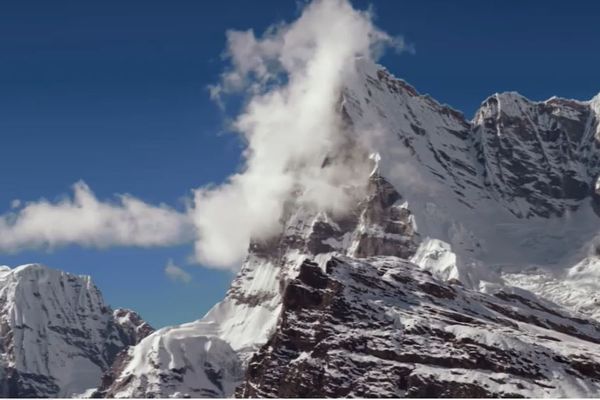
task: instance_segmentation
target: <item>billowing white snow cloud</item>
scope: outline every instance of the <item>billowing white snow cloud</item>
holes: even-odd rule
[[[164,271],[168,278],[176,282],[187,283],[191,282],[192,278],[190,274],[180,267],[174,264],[172,260],[169,260],[166,265]]]
[[[73,186],[73,197],[54,202],[43,200],[21,204],[15,204],[15,208],[10,212],[0,216],[0,252],[15,252],[27,249],[49,249],[74,244],[83,246],[100,248],[112,246],[164,246],[193,241],[194,230],[187,215],[163,205],[159,206],[150,205],[129,195],[120,195],[115,202],[100,201],[85,183],[79,182]]]
[[[365,181],[364,174],[370,172],[357,162],[339,161],[329,156],[340,152],[347,145],[348,135],[339,134],[345,129],[339,112],[341,84],[354,78],[356,57],[373,59],[386,44],[402,47],[402,42],[391,38],[373,25],[370,13],[354,10],[347,0],[316,0],[307,6],[295,22],[271,27],[259,38],[251,31],[231,31],[227,33],[227,55],[231,66],[223,75],[220,83],[211,88],[211,95],[218,100],[229,93],[242,91],[250,96],[248,103],[234,122],[234,127],[247,143],[242,170],[219,186],[195,190],[193,216],[199,236],[195,246],[197,260],[213,266],[226,268],[236,265],[246,253],[250,238],[266,238],[279,230],[284,205],[293,190],[297,201],[336,211],[344,210],[350,198],[341,186]],[[323,167],[326,156],[330,163]]]

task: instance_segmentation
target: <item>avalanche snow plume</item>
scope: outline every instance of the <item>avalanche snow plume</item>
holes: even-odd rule
[[[351,137],[344,133],[345,127],[340,108],[342,85],[357,79],[355,59],[374,60],[384,46],[390,45],[400,50],[403,46],[402,40],[392,38],[374,27],[370,13],[355,10],[346,0],[319,0],[308,4],[298,19],[292,23],[275,25],[258,38],[253,31],[228,31],[227,36],[227,56],[231,67],[222,74],[220,83],[211,88],[212,95],[220,100],[222,95],[243,91],[251,95],[233,125],[247,143],[242,170],[219,186],[195,190],[194,220],[200,236],[196,244],[196,255],[201,262],[218,267],[235,267],[246,253],[251,238],[259,240],[271,237],[282,230],[281,220],[286,203],[293,192],[298,203],[312,205],[318,209],[339,212],[347,210],[351,202],[351,193],[364,186],[369,170],[367,157],[356,150]]]

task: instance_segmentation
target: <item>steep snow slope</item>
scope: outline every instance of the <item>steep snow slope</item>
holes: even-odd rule
[[[4,397],[62,397],[75,395],[98,385],[103,372],[109,368],[117,353],[128,346],[136,344],[137,340],[153,330],[138,315],[128,310],[115,310],[115,316],[128,316],[121,319],[114,317],[111,309],[105,304],[99,291],[88,276],[77,276],[35,264],[14,268],[2,267],[0,273],[0,395]]]
[[[116,363],[97,394],[112,396],[228,396],[243,379],[243,372],[256,352],[283,369],[289,367],[265,354],[269,344],[289,334],[286,319],[298,317],[286,309],[286,290],[297,281],[303,262],[308,258],[324,270],[331,256],[343,257],[345,268],[382,269],[375,260],[363,265],[359,260],[378,256],[405,272],[420,267],[442,281],[460,283],[461,302],[473,303],[472,308],[419,294],[421,311],[436,305],[430,319],[458,310],[478,320],[463,332],[455,333],[461,320],[445,321],[452,334],[438,335],[427,330],[418,331],[448,351],[461,353],[465,363],[462,370],[443,377],[443,382],[455,382],[430,393],[471,394],[582,395],[598,393],[595,380],[597,350],[575,355],[570,349],[596,342],[596,323],[577,318],[530,293],[505,287],[505,293],[517,293],[520,299],[475,293],[508,284],[519,286],[590,317],[599,315],[592,295],[599,289],[594,280],[598,264],[592,251],[598,230],[600,154],[599,139],[600,96],[589,102],[553,98],[535,103],[515,93],[496,94],[484,101],[472,121],[390,75],[383,67],[357,60],[357,79],[347,82],[341,93],[340,111],[348,127],[356,155],[371,153],[376,165],[366,187],[340,188],[355,193],[356,206],[348,214],[338,215],[297,205],[292,198],[287,205],[281,234],[265,242],[252,242],[247,259],[224,299],[199,321],[158,331],[133,348]],[[466,370],[480,369],[479,360],[490,351],[502,359],[488,369],[506,375],[494,377],[510,383],[486,389],[491,383],[481,375],[482,387],[463,386]],[[266,369],[255,373],[252,366],[240,393],[247,395],[262,393]],[[379,312],[397,308],[405,299],[400,295],[382,308],[373,308],[370,300],[383,294],[363,288],[368,297],[351,300]],[[540,348],[532,342],[542,327],[568,347],[564,351],[556,347],[552,338]],[[562,382],[544,391],[552,377],[542,364],[567,359],[565,366],[556,365]],[[414,358],[412,365],[439,377],[445,365]],[[499,328],[509,326],[482,346],[481,330]],[[514,343],[521,334],[525,337],[517,346],[532,357],[506,352],[507,343]],[[533,377],[511,367],[514,361],[542,371]],[[322,279],[340,281],[340,285],[357,287],[347,274]],[[455,345],[456,337],[478,343],[474,348]],[[414,393],[405,384],[385,393]],[[401,334],[385,323],[381,333],[390,336]],[[494,302],[517,302],[500,311],[493,308]],[[330,355],[343,364],[347,354],[336,351]],[[401,318],[407,323],[416,318],[409,309]],[[309,361],[320,354],[298,354]],[[424,371],[414,383],[417,388],[426,375]],[[426,355],[427,345],[413,350]],[[268,393],[281,393],[269,383]],[[374,376],[373,382],[386,381],[382,376]],[[378,315],[356,314],[377,320]],[[515,312],[514,307],[527,307],[524,312]],[[578,341],[585,330],[585,344]],[[446,289],[446,283],[430,283]],[[298,395],[303,383],[297,382]]]

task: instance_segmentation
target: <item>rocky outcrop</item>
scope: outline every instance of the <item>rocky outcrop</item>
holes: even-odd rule
[[[415,229],[413,218],[405,203],[402,203],[402,197],[393,186],[377,173],[370,177],[367,189],[367,198],[359,206],[362,210],[356,229],[353,235],[353,243],[348,253],[357,258],[363,258],[376,255],[388,255],[403,258],[410,258],[416,251],[419,236]]]
[[[326,264],[325,270],[308,260],[303,263],[296,279],[290,282],[283,296],[283,308],[277,328],[269,340],[250,360],[244,383],[235,394],[245,397],[529,397],[589,396],[600,391],[600,323],[575,318],[557,306],[531,297],[525,293],[492,287],[487,294],[468,290],[459,285],[439,281],[416,266],[394,257],[379,257],[360,260],[332,257]]]
[[[118,328],[119,334],[121,335],[123,342],[129,345],[134,345],[139,343],[143,339],[154,332],[154,328],[144,321],[138,313],[129,309],[118,308],[113,311],[113,318]]]

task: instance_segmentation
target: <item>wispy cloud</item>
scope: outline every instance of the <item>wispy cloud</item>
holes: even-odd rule
[[[164,205],[153,206],[129,195],[119,195],[115,201],[100,201],[84,182],[78,182],[73,187],[73,196],[53,202],[43,199],[35,202],[21,203],[13,203],[13,209],[8,213],[0,216],[0,252],[15,252],[27,249],[50,249],[73,244],[89,247],[102,248],[112,246],[138,246],[145,247],[173,245],[192,241],[194,237],[194,229],[187,215]]]
[[[186,284],[191,282],[192,278],[190,274],[180,267],[174,264],[172,260],[169,260],[166,265],[164,271],[168,278],[172,280],[172,281],[184,283]]]

